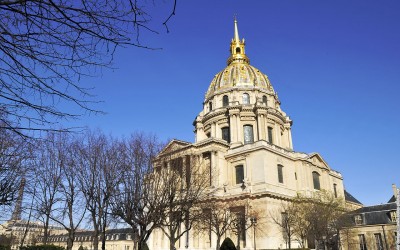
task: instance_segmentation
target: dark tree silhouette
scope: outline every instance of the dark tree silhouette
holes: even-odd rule
[[[60,120],[78,118],[82,113],[91,112],[99,112],[92,108],[96,99],[90,94],[90,90],[78,82],[82,76],[93,76],[99,67],[110,66],[115,50],[120,46],[135,46],[143,48],[149,48],[139,42],[139,35],[142,30],[158,33],[152,28],[151,13],[147,13],[149,2],[138,0],[79,0],[75,1],[59,0],[0,0],[0,67],[0,112],[8,116],[9,120],[1,118],[1,127],[26,136],[29,131],[44,130],[51,130]],[[164,24],[168,31],[167,23],[175,13],[176,0],[171,0],[171,13],[165,17]],[[71,111],[67,106],[81,109],[81,111]]]

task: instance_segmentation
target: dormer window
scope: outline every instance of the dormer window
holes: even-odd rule
[[[249,94],[245,93],[244,92],[242,99],[243,97],[243,104],[250,104],[250,98]]]
[[[364,223],[363,222],[362,215],[359,214],[354,216],[354,220],[356,225],[360,225]]]

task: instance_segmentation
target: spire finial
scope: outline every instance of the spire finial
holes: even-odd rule
[[[234,16],[234,38],[235,42],[239,42],[240,40],[238,31],[237,22],[236,13]]]
[[[249,60],[245,53],[245,43],[244,39],[240,40],[239,35],[236,15],[234,15],[234,37],[231,42],[230,49],[231,55],[228,59],[227,64],[229,65],[234,62],[241,63],[249,64]]]

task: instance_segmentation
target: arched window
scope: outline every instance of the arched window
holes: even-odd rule
[[[223,105],[221,106],[225,107],[229,105],[229,97],[226,95],[224,95],[223,98]]]
[[[236,49],[236,53],[241,53],[241,50],[238,46]]]
[[[273,144],[273,128],[271,127],[269,127],[267,128],[268,132],[267,130],[268,134],[268,142],[272,144]]]
[[[253,128],[254,127],[250,125],[246,125],[243,127],[244,137],[244,144],[246,144],[253,143],[254,141]]]
[[[243,183],[244,179],[244,170],[243,165],[239,165],[235,167],[235,184],[239,184]]]
[[[209,111],[212,111],[212,102],[209,102]]]
[[[314,171],[315,172],[312,172],[313,179],[313,183],[314,189],[319,190],[320,190],[320,174],[318,172]]]
[[[262,103],[266,105],[267,105],[267,96],[265,95],[263,95],[262,99]]]
[[[223,127],[225,128],[221,128],[222,138],[224,140],[229,143],[230,143],[230,128],[228,127]]]
[[[243,95],[243,104],[250,104],[250,98],[249,94],[245,93]]]
[[[278,173],[278,179],[279,183],[283,183],[283,167],[282,165],[278,165],[277,167]]]

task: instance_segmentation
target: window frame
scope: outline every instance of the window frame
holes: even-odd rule
[[[262,103],[266,105],[267,105],[268,101],[268,99],[266,95],[263,95],[262,98]]]
[[[358,237],[359,238],[359,242],[360,250],[367,250],[367,246],[365,236],[364,234],[359,234]]]
[[[269,126],[267,128],[267,132],[268,138],[267,138],[269,143],[272,144],[273,144],[273,127]]]
[[[224,126],[226,127],[222,127],[221,130],[221,136],[222,140],[224,140],[228,143],[232,142],[231,141],[230,134],[230,127],[228,126]],[[228,134],[226,135],[229,137],[225,138],[224,137],[224,130],[226,130]]]
[[[235,185],[242,184],[244,181],[245,176],[244,171],[245,173],[244,169],[244,165],[243,164],[239,164],[234,167],[235,173],[235,177],[234,175],[235,179],[234,178],[235,182]],[[238,175],[238,170],[241,171],[241,175]],[[243,178],[240,178],[241,177]]]
[[[229,106],[229,96],[228,95],[224,95],[222,99],[222,107],[226,107]]]
[[[382,237],[381,233],[374,233],[375,245],[377,250],[384,250]]]
[[[334,197],[337,198],[338,198],[337,185],[335,182],[333,185],[334,193]]]
[[[243,143],[246,144],[250,144],[254,143],[254,132],[253,125],[249,124],[245,124],[244,126],[243,124]],[[246,140],[246,128],[249,128],[251,132],[251,136],[250,140]]]
[[[247,93],[243,93],[242,96],[242,104],[245,105],[249,105],[250,103],[250,95]]]
[[[320,175],[317,171],[313,171],[312,173],[313,185],[314,190],[321,190],[321,186]]]
[[[362,225],[363,223],[363,218],[361,214],[358,214],[354,216],[354,221],[356,225]]]
[[[284,183],[283,172],[283,170],[284,166],[280,164],[277,165],[278,177],[278,182],[282,184]]]

